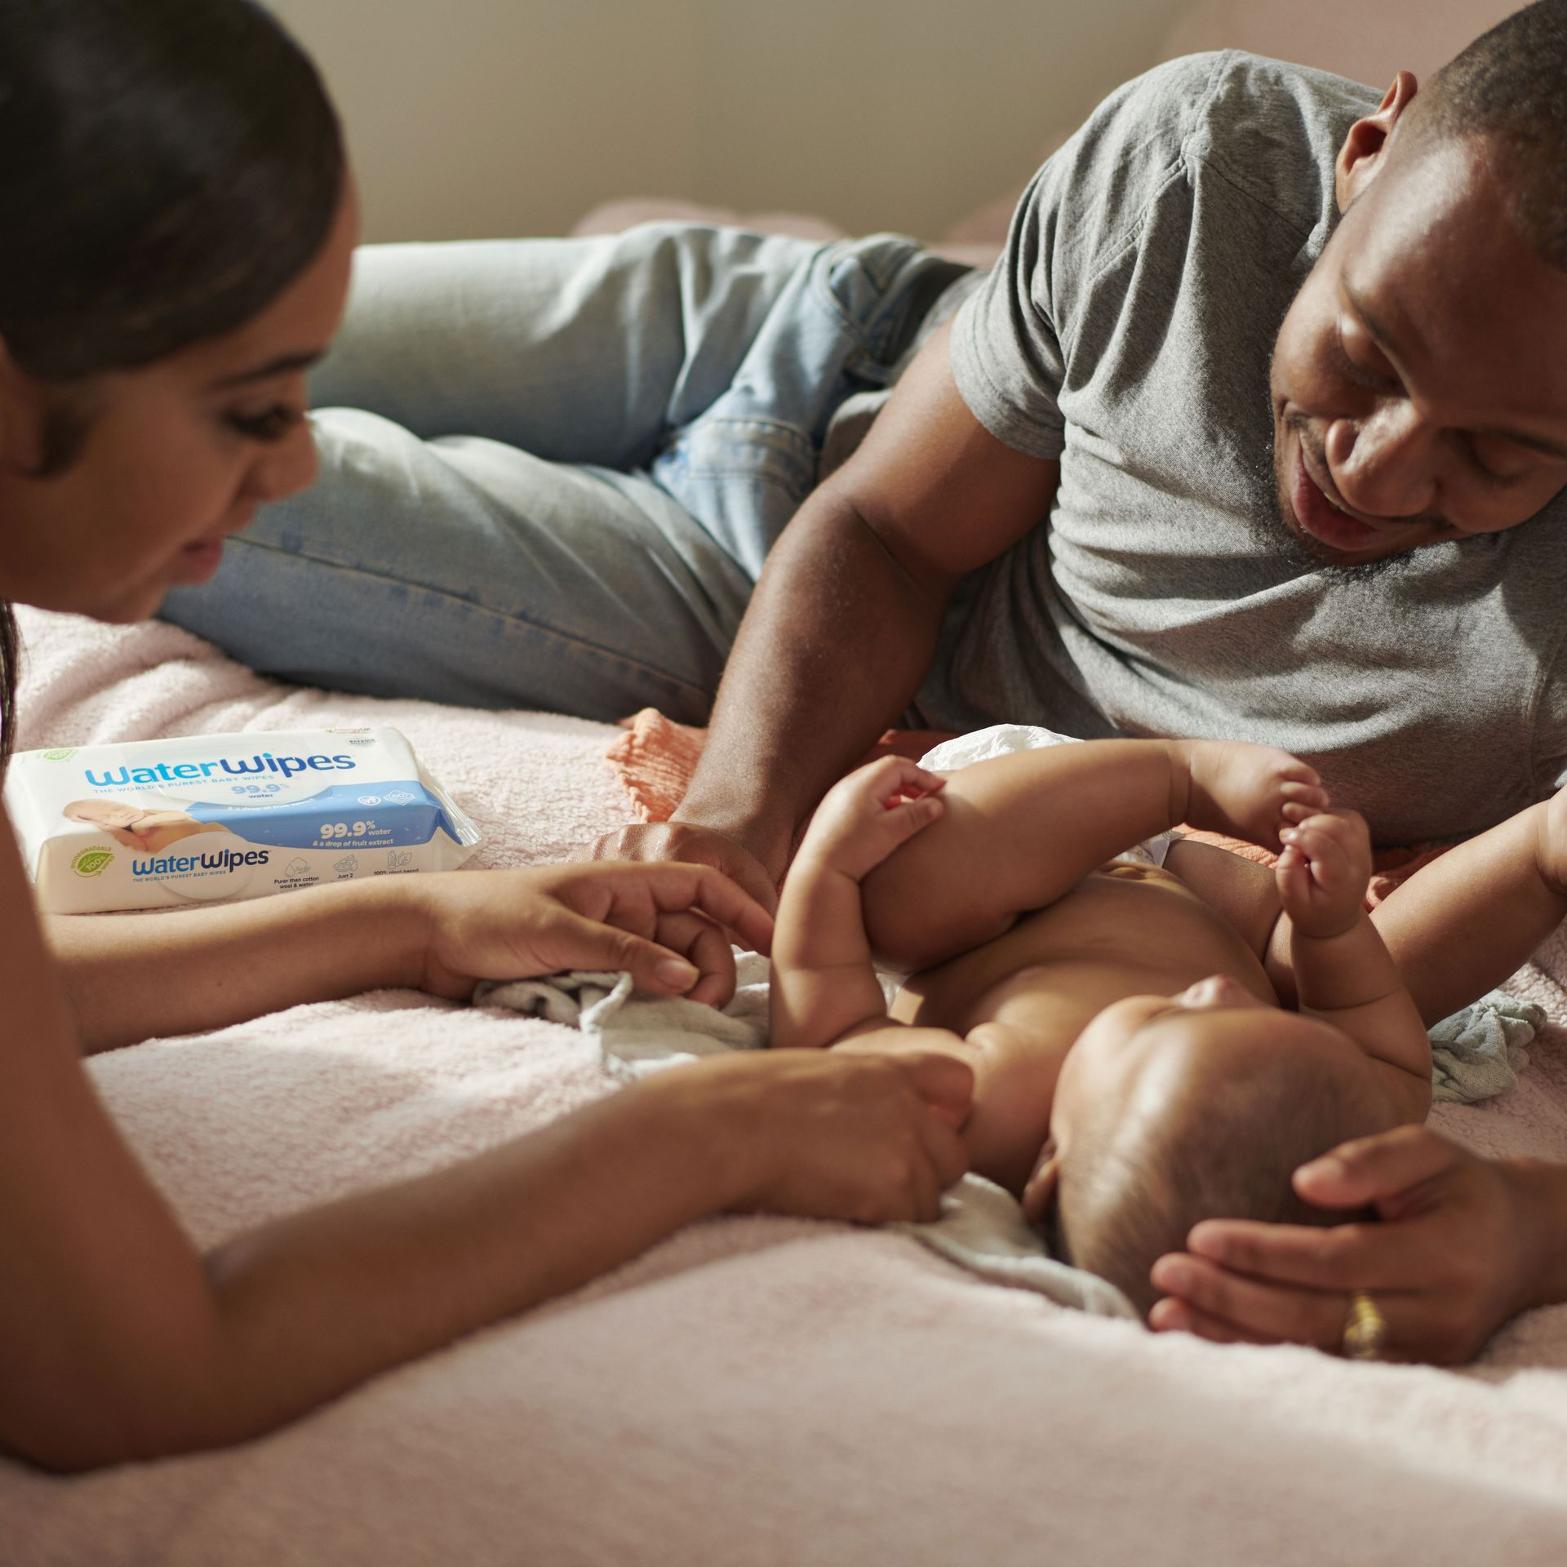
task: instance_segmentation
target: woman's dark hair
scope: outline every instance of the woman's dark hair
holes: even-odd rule
[[[322,248],[338,210],[346,165],[339,123],[315,67],[270,14],[251,0],[0,0],[0,339],[20,369],[61,389],[60,415],[45,437],[44,474],[68,466],[88,428],[72,387],[104,371],[134,369],[242,325],[274,300]],[[5,605],[0,614],[0,765],[12,746],[16,648],[14,617]]]

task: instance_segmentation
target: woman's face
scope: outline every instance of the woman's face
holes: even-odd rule
[[[60,395],[6,361],[0,362],[0,598],[124,623],[151,615],[171,585],[203,582],[217,570],[224,538],[246,527],[258,507],[304,489],[316,475],[316,457],[306,413],[306,370],[324,352],[342,316],[358,229],[357,205],[350,188],[323,249],[286,290],[254,319],[227,335],[199,343],[145,368],[102,375],[81,390],[87,430],[73,461],[56,475],[37,478],[49,416]]]

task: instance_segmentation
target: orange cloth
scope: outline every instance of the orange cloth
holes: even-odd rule
[[[627,732],[615,740],[606,753],[606,759],[630,798],[634,815],[642,822],[667,821],[682,800],[706,742],[707,729],[675,723],[653,708],[645,708],[621,723]],[[1373,908],[1413,872],[1452,846],[1447,842],[1377,851],[1366,904]],[[900,754],[916,759],[952,735],[948,732],[889,729],[863,760],[886,754]],[[1277,857],[1260,846],[1215,833],[1186,828],[1189,835],[1270,867]]]

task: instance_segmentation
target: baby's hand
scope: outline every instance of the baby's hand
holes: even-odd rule
[[[1193,826],[1229,834],[1271,849],[1279,848],[1278,828],[1289,816],[1286,806],[1306,810],[1325,810],[1330,801],[1318,774],[1310,766],[1283,749],[1241,742],[1186,741],[1176,742],[1186,755],[1189,783],[1186,819]]]
[[[837,872],[858,881],[944,812],[939,794],[946,780],[905,758],[886,756],[852,772],[827,793],[811,821],[795,860],[797,865],[805,861]]]
[[[1285,825],[1278,834],[1285,845],[1276,868],[1276,882],[1284,908],[1297,931],[1312,938],[1327,938],[1346,933],[1360,918],[1372,866],[1369,831],[1363,818],[1354,811],[1339,809],[1307,816],[1296,825]]]

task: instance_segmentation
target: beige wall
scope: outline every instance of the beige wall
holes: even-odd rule
[[[1116,84],[1168,53],[1232,45],[1326,67],[1383,85],[1400,64],[1425,73],[1518,4],[1518,0],[274,0],[275,7],[322,63],[349,125],[373,239],[561,233],[597,203],[627,196],[666,196],[756,212],[785,210],[821,214],[847,230],[899,229],[934,238],[976,207],[1018,189],[1044,150]]]
[[[893,228],[934,236],[971,208],[1019,183],[1054,130],[1083,116],[1109,87],[1153,60],[1178,0],[276,0],[276,9],[323,66],[348,125],[367,205],[367,233],[378,239],[560,232],[598,202],[635,193],[681,197],[745,209],[819,211],[849,229]]]

